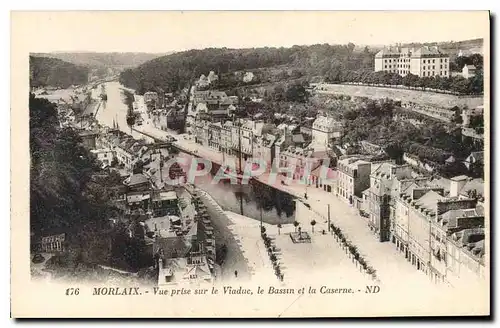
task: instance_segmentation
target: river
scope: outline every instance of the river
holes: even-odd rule
[[[144,139],[143,135],[132,130],[127,124],[126,118],[127,114],[127,106],[124,102],[124,96],[122,90],[126,88],[116,81],[104,83],[107,96],[107,101],[103,101],[102,104],[97,113],[96,118],[100,124],[110,127],[113,127],[114,121],[118,126],[119,130],[130,135],[136,139]],[[102,85],[98,85],[92,92],[92,97],[99,97]]]

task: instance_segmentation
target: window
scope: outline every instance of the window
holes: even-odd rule
[[[432,69],[435,69],[435,65],[434,66],[433,64]]]
[[[440,65],[440,69],[444,68],[442,66],[444,65]]]
[[[423,61],[424,65],[426,62],[425,58]]]
[[[433,59],[432,62],[435,63],[435,59]]]
[[[387,69],[387,65],[386,64],[384,68]]]

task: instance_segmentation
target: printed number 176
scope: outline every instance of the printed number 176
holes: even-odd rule
[[[66,291],[66,295],[79,295],[79,288],[67,288]]]

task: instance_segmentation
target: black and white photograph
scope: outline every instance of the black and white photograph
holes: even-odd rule
[[[489,15],[488,11],[427,12],[279,12],[196,11],[190,12],[74,12],[13,12],[13,36],[30,28],[42,39],[12,41],[21,54],[11,62],[26,63],[23,76],[15,76],[18,114],[13,120],[12,148],[20,166],[12,172],[26,175],[26,180],[13,181],[13,202],[19,201],[19,211],[12,211],[12,234],[30,241],[22,247],[13,238],[13,304],[13,316],[101,316],[105,306],[116,304],[106,315],[126,317],[324,317],[490,315],[489,131]],[[89,26],[70,23],[77,20],[94,22]],[[42,289],[31,298],[27,296],[38,285]],[[48,303],[61,304],[59,309],[50,308]],[[17,145],[15,135],[26,140]]]

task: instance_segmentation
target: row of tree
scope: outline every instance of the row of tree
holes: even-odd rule
[[[326,77],[326,82],[339,83],[349,82],[367,84],[376,84],[398,86],[403,86],[411,88],[441,90],[461,94],[482,94],[484,89],[483,72],[479,70],[475,76],[467,79],[460,75],[449,77],[436,76],[420,77],[411,73],[404,76],[394,73],[383,71],[360,70],[354,71],[348,71],[338,70]]]

